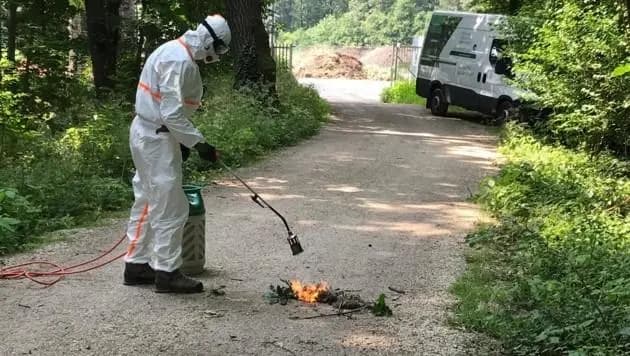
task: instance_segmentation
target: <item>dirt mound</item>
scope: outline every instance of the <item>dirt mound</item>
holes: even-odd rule
[[[351,56],[359,59],[364,55],[371,50],[370,48],[356,47],[338,47],[334,52],[349,56]]]
[[[298,68],[296,73],[298,77],[312,78],[336,78],[359,79],[365,79],[366,75],[363,70],[363,64],[355,57],[338,53],[332,54],[320,54],[308,59]]]
[[[388,67],[392,65],[393,55],[393,50],[391,46],[386,47],[379,47],[372,50],[364,54],[361,58],[362,63],[366,65],[372,65],[379,66]]]

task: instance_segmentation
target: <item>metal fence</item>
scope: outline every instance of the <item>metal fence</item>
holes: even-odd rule
[[[393,82],[404,80],[416,80],[421,47],[417,46],[402,46],[397,44],[392,47],[393,52],[390,79]]]
[[[294,46],[290,45],[275,45],[271,47],[272,55],[277,64],[278,68],[288,69],[289,71],[293,69],[293,52]]]

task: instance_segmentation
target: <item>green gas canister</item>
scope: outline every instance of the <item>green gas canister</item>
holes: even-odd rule
[[[183,262],[181,270],[184,274],[191,275],[201,274],[204,270],[205,262],[205,208],[203,198],[201,192],[202,188],[194,185],[185,185],[183,188],[189,202],[189,216],[184,229],[182,244],[182,256]]]

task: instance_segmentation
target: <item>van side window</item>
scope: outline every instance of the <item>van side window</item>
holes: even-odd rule
[[[462,20],[462,17],[438,15],[434,15],[429,25],[422,53],[421,64],[429,66],[437,66],[438,61],[441,53],[454,32]]]
[[[489,59],[492,66],[495,66],[498,61],[502,55],[503,49],[504,51],[505,41],[500,39],[494,39],[490,50]]]
[[[494,69],[496,74],[504,75],[509,78],[514,78],[511,68],[512,66],[512,62],[510,58],[504,54],[504,51],[506,43],[505,40],[499,39],[494,39],[490,51],[489,56],[489,60]]]

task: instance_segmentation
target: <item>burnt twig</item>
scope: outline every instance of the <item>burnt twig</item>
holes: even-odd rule
[[[350,289],[346,289],[340,290],[342,289],[336,289],[335,291],[339,293],[355,293],[362,292],[362,289],[353,289],[355,290]]]
[[[291,320],[306,320],[320,318],[336,316],[341,316],[358,312],[364,310],[368,308],[368,306],[363,306],[365,307],[362,307],[346,311],[329,314],[320,314],[315,316],[305,317],[290,317]]]
[[[400,294],[406,294],[406,292],[402,290],[398,289],[395,288],[390,286],[391,287],[388,287],[389,290]]]

